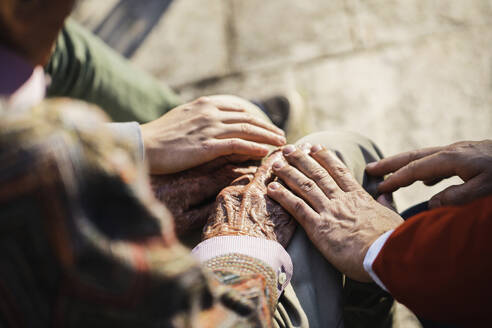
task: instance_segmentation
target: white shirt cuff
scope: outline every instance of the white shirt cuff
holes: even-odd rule
[[[109,123],[108,126],[111,132],[115,138],[119,138],[124,139],[132,145],[137,152],[137,158],[141,161],[143,161],[145,156],[144,151],[144,146],[140,126],[137,122],[125,122],[123,123]]]
[[[382,235],[375,241],[373,243],[368,250],[364,259],[363,263],[364,269],[368,272],[371,277],[380,287],[386,291],[388,291],[386,287],[373,270],[372,266],[379,253],[389,237],[393,233],[394,229],[388,231]]]
[[[258,259],[267,264],[273,269],[277,276],[277,282],[278,296],[290,281],[293,273],[293,265],[290,256],[282,246],[278,242],[265,239],[247,236],[221,236],[211,238],[200,243],[191,252],[197,260],[202,263],[219,256],[234,253],[238,253]]]

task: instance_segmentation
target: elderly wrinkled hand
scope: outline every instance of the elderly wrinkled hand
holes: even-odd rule
[[[224,188],[228,186],[235,180],[241,177],[246,177],[254,174],[259,164],[257,161],[252,161],[237,163],[226,157],[219,157],[219,158],[199,166],[177,173],[165,175],[152,175],[150,180],[155,195],[157,199],[166,205],[173,215],[176,233],[181,236],[189,232],[194,229],[203,228],[214,208],[215,200],[218,193]]]
[[[276,179],[272,171],[272,164],[282,157],[280,151],[276,151],[266,158],[253,174],[245,174],[237,179],[219,193],[212,212],[204,229],[204,239],[220,236],[249,236],[277,241],[282,245],[286,247],[294,233],[296,225],[294,220],[282,207],[266,196],[268,183]]]
[[[370,277],[363,267],[363,261],[369,247],[379,236],[401,224],[403,220],[398,214],[375,201],[354,178],[347,168],[334,153],[319,145],[306,149],[297,148],[290,145],[283,148],[284,160],[279,160],[273,166],[273,171],[290,189],[276,182],[270,183],[268,187],[268,195],[279,203],[302,225],[310,239],[327,259],[342,272],[351,278],[361,281],[371,281]]]
[[[234,96],[211,96],[202,98],[175,108],[157,120],[141,125],[146,157],[152,174],[168,174],[182,171],[205,163],[222,156],[235,155],[243,155],[245,159],[260,159],[267,155],[269,151],[268,145],[280,146],[285,144],[285,136],[282,130],[267,122],[258,118],[253,114],[260,110],[250,102]]]
[[[378,188],[380,192],[392,192],[398,189],[409,185],[417,181],[422,181],[427,185],[433,185],[446,178],[458,176],[465,182],[460,185],[451,186],[433,196],[429,202],[431,208],[447,205],[458,205],[466,203],[492,193],[492,139],[478,142],[464,141],[442,147],[427,148],[403,153],[389,157],[368,165],[366,169],[368,173],[372,175],[381,176],[392,173],[387,179],[380,184]]]

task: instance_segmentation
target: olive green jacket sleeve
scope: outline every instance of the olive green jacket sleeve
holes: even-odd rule
[[[135,121],[142,123],[156,119],[169,110],[179,105],[180,101],[176,94],[170,89],[145,72],[133,67],[131,63],[113,50],[97,37],[69,18],[57,41],[56,47],[50,60],[44,70],[51,76],[51,83],[47,89],[47,97],[68,97],[86,101],[99,106],[116,122]]]

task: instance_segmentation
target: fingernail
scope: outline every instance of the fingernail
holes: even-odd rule
[[[311,153],[313,154],[321,150],[322,150],[322,146],[318,144],[318,145],[313,146],[311,149]]]
[[[279,188],[279,184],[277,182],[273,182],[269,184],[268,187],[271,190],[277,190]]]
[[[366,168],[369,169],[371,169],[375,167],[377,163],[378,162],[374,162],[367,164]]]
[[[313,146],[309,143],[305,143],[300,146],[300,147],[305,153],[309,153],[310,149]]]
[[[285,164],[281,161],[278,161],[274,163],[273,166],[274,169],[281,169],[284,165]]]
[[[292,145],[288,145],[283,148],[283,153],[284,155],[288,155],[295,151],[295,147]]]
[[[278,138],[281,143],[284,144],[286,143],[286,138],[284,137],[280,137]]]
[[[434,209],[432,208],[437,208],[442,206],[440,199],[432,199],[430,200],[429,200],[428,204],[429,208]]]
[[[266,155],[270,152],[269,148],[268,148],[264,146],[260,146],[259,150],[263,153],[262,154]]]

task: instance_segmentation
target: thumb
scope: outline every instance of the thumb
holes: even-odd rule
[[[487,188],[487,182],[481,174],[460,185],[454,185],[447,188],[432,197],[429,201],[429,208],[436,208],[442,206],[448,206],[459,205],[467,203],[486,195],[490,188]]]

